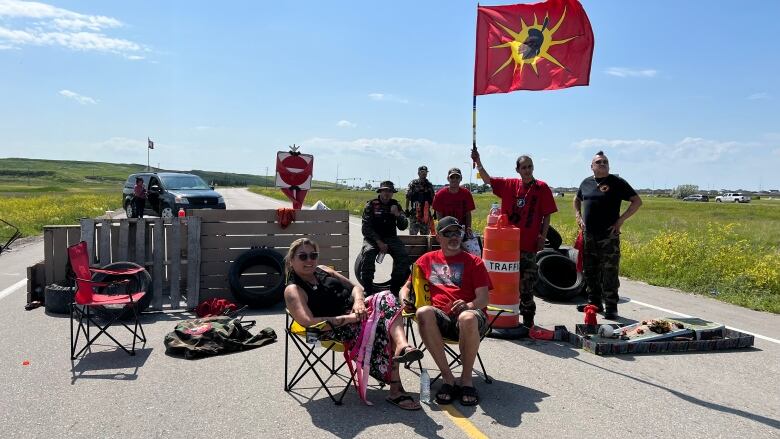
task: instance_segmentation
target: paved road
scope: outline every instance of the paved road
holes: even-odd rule
[[[621,314],[633,320],[669,315],[668,311],[703,317],[758,334],[754,349],[728,352],[600,357],[559,342],[486,340],[480,351],[495,382],[490,385],[477,381],[483,400],[479,407],[441,409],[434,404],[420,412],[403,412],[384,402],[384,391],[369,390],[374,407],[363,406],[352,391],[342,407],[335,407],[323,393],[305,389],[289,395],[282,390],[284,341],[252,351],[192,362],[164,355],[163,338],[178,320],[190,316],[180,312],[145,316],[148,344],[133,358],[109,349],[95,352],[74,365],[68,358],[68,319],[46,315],[42,309],[24,312],[24,267],[43,257],[41,241],[37,239],[0,257],[0,422],[4,437],[260,437],[480,437],[602,437],[658,435],[664,437],[727,437],[774,438],[780,436],[780,386],[776,385],[780,364],[780,317],[748,310],[690,294],[623,279]],[[564,323],[571,328],[582,319],[571,305],[539,301],[538,323],[546,327]],[[230,208],[275,208],[282,204],[239,190],[223,190]],[[283,337],[282,307],[264,311],[251,313],[261,327],[271,326]],[[351,218],[352,249],[357,251],[360,239],[358,218]],[[416,392],[418,380],[413,371],[401,373],[407,389]]]

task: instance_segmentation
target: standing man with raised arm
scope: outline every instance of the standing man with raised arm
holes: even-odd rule
[[[521,229],[520,255],[521,288],[519,293],[520,303],[520,313],[523,318],[523,325],[530,329],[533,327],[536,308],[534,297],[538,275],[538,267],[536,261],[536,253],[544,247],[552,213],[557,212],[557,207],[548,184],[533,177],[534,166],[532,159],[526,155],[519,156],[516,161],[516,171],[521,178],[509,178],[491,177],[483,166],[478,150],[472,149],[472,157],[483,181],[490,183],[493,193],[501,199],[501,213],[508,216],[510,223]]]
[[[609,172],[609,162],[603,151],[598,151],[592,159],[591,168],[594,175],[583,179],[573,203],[577,224],[583,235],[584,244],[583,257],[583,267],[589,304],[597,306],[607,319],[617,319],[617,314],[619,279],[620,241],[619,237],[623,223],[636,212],[642,204],[642,200],[633,188],[622,178]],[[620,214],[621,202],[625,200],[631,202],[624,214]]]

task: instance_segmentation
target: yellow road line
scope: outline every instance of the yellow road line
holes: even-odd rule
[[[486,439],[489,437],[483,433],[461,413],[455,408],[453,404],[448,404],[446,405],[441,405],[445,412],[457,427],[464,431],[469,438],[478,439]]]

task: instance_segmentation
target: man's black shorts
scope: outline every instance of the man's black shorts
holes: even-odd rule
[[[439,328],[443,338],[453,340],[459,340],[459,331],[458,320],[453,318],[438,308],[434,307],[436,318],[438,328]],[[466,310],[466,312],[474,313],[477,318],[479,333],[482,334],[486,327],[487,321],[487,317],[485,313],[481,308],[476,310]]]

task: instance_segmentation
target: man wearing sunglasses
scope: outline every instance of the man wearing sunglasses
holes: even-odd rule
[[[478,150],[472,149],[472,156],[482,179],[490,184],[494,194],[501,199],[501,213],[507,215],[510,223],[521,229],[520,252],[520,264],[521,282],[519,295],[520,313],[523,319],[523,326],[533,329],[536,309],[534,298],[538,276],[538,267],[535,254],[544,247],[550,227],[550,215],[558,211],[550,188],[546,183],[534,177],[534,162],[528,155],[520,155],[516,161],[516,171],[521,178],[509,178],[491,177],[482,164]],[[531,331],[532,338],[535,332]]]
[[[427,179],[428,171],[427,166],[423,165],[418,168],[418,178],[412,180],[409,184],[406,194],[406,214],[409,221],[409,235],[416,235],[418,234],[425,235],[432,233],[430,214],[430,209],[434,199],[434,190],[431,182]],[[428,212],[424,211],[428,208]]]
[[[623,178],[610,173],[609,162],[603,151],[598,151],[592,159],[591,168],[594,175],[583,179],[573,203],[576,221],[583,237],[584,246],[583,253],[583,268],[589,304],[597,306],[607,319],[617,319],[617,314],[619,279],[620,241],[619,237],[623,223],[639,209],[642,203],[641,199],[634,189]],[[621,216],[620,211],[622,201],[629,201],[630,205]]]
[[[364,240],[361,252],[363,256],[363,262],[360,269],[360,277],[367,295],[375,293],[373,285],[376,257],[380,254],[390,254],[393,259],[393,266],[391,276],[391,291],[397,295],[402,284],[409,274],[408,254],[404,245],[397,235],[397,230],[405,230],[409,223],[398,201],[393,198],[393,194],[397,192],[392,181],[383,181],[378,189],[378,197],[367,202],[364,208],[362,216],[362,232]]]
[[[423,306],[415,311],[422,339],[442,374],[444,383],[437,392],[436,399],[439,404],[449,404],[460,395],[460,404],[469,406],[478,404],[479,398],[473,385],[472,372],[480,342],[480,333],[485,328],[487,320],[485,308],[488,304],[490,280],[483,260],[462,250],[461,245],[464,229],[457,219],[448,216],[440,219],[436,227],[437,233],[436,238],[442,249],[423,254],[416,262],[429,283],[432,306]],[[445,357],[443,337],[459,341],[462,363],[461,377],[458,384]],[[408,303],[413,279],[409,279],[399,292],[403,303]]]

